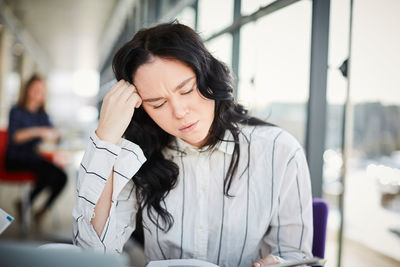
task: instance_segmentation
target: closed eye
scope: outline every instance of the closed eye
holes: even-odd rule
[[[194,89],[193,86],[191,89],[183,93],[182,94],[182,95],[186,95],[191,93]]]
[[[191,93],[191,91],[192,93],[194,89],[194,85],[192,88],[187,91],[183,93],[180,94],[183,95],[187,95]],[[161,108],[166,102],[166,101],[165,101],[160,104],[152,107],[155,109]]]
[[[165,101],[160,104],[152,107],[155,109],[157,109],[163,106],[166,102],[167,101]]]

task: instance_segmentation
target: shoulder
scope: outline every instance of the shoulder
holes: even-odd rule
[[[17,105],[13,105],[10,110],[10,113],[16,113],[24,111],[21,109],[23,108],[21,108]]]
[[[291,134],[285,130],[281,128],[276,126],[264,125],[253,126],[249,125],[244,125],[241,129],[241,133],[245,136],[244,139],[248,139],[252,146],[259,150],[264,150],[268,148],[275,150],[280,153],[290,154],[297,150],[302,149],[302,147],[298,140]]]
[[[25,110],[17,105],[14,105],[10,110],[10,116],[15,117],[19,117],[24,115],[25,112],[26,114]]]

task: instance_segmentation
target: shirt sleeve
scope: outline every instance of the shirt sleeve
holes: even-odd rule
[[[312,256],[313,221],[312,218],[312,198],[310,178],[307,162],[302,148],[298,148],[293,154],[289,156],[289,160],[285,161],[286,169],[284,173],[281,185],[279,190],[277,206],[272,218],[269,230],[264,237],[264,242],[266,242],[270,248],[270,253],[279,257],[284,260],[293,260],[307,258]]]
[[[9,116],[8,132],[9,140],[10,143],[14,143],[14,135],[16,131],[23,127],[21,117],[18,111],[14,106],[10,111]]]
[[[98,138],[96,134],[92,134],[80,166],[77,181],[77,194],[76,203],[72,213],[73,217],[73,240],[74,244],[82,247],[109,253],[121,253],[124,245],[131,235],[135,228],[136,216],[138,205],[135,192],[135,187],[132,178],[146,160],[139,146],[123,138],[118,145],[103,141]],[[104,227],[103,231],[99,237],[90,221],[95,216],[94,209],[108,179],[113,171],[113,188],[112,203],[109,216]]]

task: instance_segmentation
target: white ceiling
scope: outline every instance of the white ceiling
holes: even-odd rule
[[[18,21],[20,27],[24,29],[32,38],[44,55],[51,70],[62,71],[73,71],[77,69],[95,69],[98,67],[99,55],[99,41],[106,25],[107,24],[117,0],[9,0],[4,2],[11,8],[11,12]]]

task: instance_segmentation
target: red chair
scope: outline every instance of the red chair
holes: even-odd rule
[[[5,170],[4,162],[5,160],[5,154],[8,140],[7,139],[7,130],[0,129],[0,183],[8,184],[17,185],[21,187],[22,213],[22,230],[24,234],[28,233],[30,224],[30,204],[29,195],[31,184],[35,182],[36,179],[34,173],[30,172],[15,171],[9,171]]]

